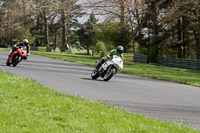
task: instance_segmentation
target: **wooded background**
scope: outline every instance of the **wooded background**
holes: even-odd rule
[[[150,62],[156,62],[157,55],[171,57],[197,59],[200,60],[200,0],[115,0],[78,0],[0,0],[0,47],[8,47],[19,41],[27,38],[32,46],[42,46],[51,47],[55,50],[57,46],[62,52],[70,51],[70,47],[82,48],[87,49],[88,55],[90,50],[97,52],[110,50],[120,45],[124,46],[125,52],[130,53],[145,54],[149,56]],[[88,19],[83,22],[83,17]]]

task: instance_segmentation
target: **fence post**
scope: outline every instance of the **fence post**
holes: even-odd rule
[[[135,54],[134,57],[134,62],[139,63],[143,63],[147,64],[148,62],[148,56],[147,55]]]
[[[51,47],[46,47],[46,52],[51,52],[52,51]]]
[[[30,46],[30,50],[37,51],[38,51],[38,47],[36,46]]]

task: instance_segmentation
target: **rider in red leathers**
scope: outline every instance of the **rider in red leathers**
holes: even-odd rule
[[[9,54],[9,58],[11,56],[13,52],[17,50],[18,48],[22,46],[26,46],[27,53],[27,57],[30,53],[30,49],[29,42],[27,39],[24,39],[23,42],[20,42],[15,45],[14,46],[11,53]]]

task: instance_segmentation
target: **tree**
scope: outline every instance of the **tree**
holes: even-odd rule
[[[103,52],[107,51],[107,47],[106,49],[105,45],[103,41],[98,41],[96,44],[95,50],[98,54],[99,53],[102,51],[105,51]]]
[[[102,41],[105,45],[108,50],[114,49],[117,46],[114,44],[113,37],[115,35],[116,29],[116,25],[118,25],[118,23],[116,22],[108,22],[106,23],[99,23],[94,26],[93,29],[95,33],[95,35],[94,39],[99,42],[100,41]]]
[[[196,57],[199,61],[200,59],[200,2],[199,0],[195,0],[193,1],[189,1],[186,6],[189,8],[186,12],[185,10],[186,15],[185,18],[186,24],[184,26],[188,25],[189,33],[192,29],[193,33],[193,34],[196,46]]]
[[[115,21],[120,22],[116,25],[116,34],[111,36],[114,38],[113,42],[117,45],[123,45],[125,49],[125,51],[130,47],[128,46],[131,40],[130,35],[130,29],[128,17],[128,12],[127,7],[129,7],[132,3],[135,0],[111,0],[107,1],[103,0],[91,0],[93,1],[88,1],[87,4],[83,5],[86,7],[91,7],[94,12],[95,10],[95,14],[105,16],[105,21],[108,22]]]
[[[60,28],[61,30],[61,25],[59,21],[55,23],[54,24],[54,20],[53,18],[49,26],[50,35],[52,39],[53,43],[53,47],[54,53],[56,51],[57,43],[57,39],[59,34],[61,34]]]
[[[71,27],[68,27],[69,25],[69,23],[73,15],[72,14],[77,12],[75,12],[79,7],[80,9],[80,6],[76,4],[77,0],[58,0],[61,2],[57,5],[59,5],[58,8],[60,14],[61,14],[62,30],[62,43],[61,50],[62,52],[66,52],[69,48],[68,39],[67,29]]]
[[[15,1],[11,0],[4,0],[2,1],[1,2],[1,8],[0,6],[1,12],[1,42],[7,45],[7,46],[9,45],[11,46],[13,42],[13,36],[15,35],[15,31],[17,30],[20,25],[19,20],[21,14],[17,13],[20,11],[18,10],[20,9],[16,8],[15,4],[18,4]]]
[[[165,9],[166,7],[162,5],[165,5],[165,1],[163,1],[159,3],[159,0],[146,0],[145,3],[146,6],[144,18],[142,26],[144,33],[144,35],[145,41],[143,45],[147,48],[147,52],[149,59],[150,62],[155,62],[157,61],[157,57],[159,53],[159,46],[160,46],[162,41],[169,37],[167,29],[165,26],[165,23],[163,23],[162,15],[164,15],[166,11]]]
[[[94,25],[96,24],[97,20],[94,16],[94,14],[91,14],[87,22],[86,22],[82,25],[81,26],[79,30],[78,29],[77,34],[79,37],[79,41],[82,47],[83,46],[86,50],[87,48],[87,53],[89,56],[89,50],[94,48],[95,44],[96,46],[96,41],[94,39],[95,33],[93,29]]]
[[[57,2],[56,0],[33,0],[32,3],[33,1],[32,5],[32,9],[35,11],[36,17],[35,16],[37,23],[36,21],[37,27],[36,25],[37,31],[41,22],[40,20],[41,20],[45,23],[43,23],[44,27],[44,43],[46,47],[49,47],[49,22],[51,18],[55,19],[55,9],[56,11],[55,7]],[[38,43],[38,40],[35,41]],[[39,18],[41,17],[42,19]]]
[[[174,29],[175,33],[173,33],[173,37],[175,41],[174,45],[178,47],[178,57],[183,57],[183,58],[191,56],[192,54],[189,50],[195,51],[196,53],[196,58],[199,59],[200,59],[200,38],[199,40],[200,32],[199,34],[200,26],[200,2],[197,0],[179,0],[177,1],[173,1],[169,9],[170,11],[171,12],[167,13],[167,17],[170,24]],[[195,44],[194,46],[192,45]]]

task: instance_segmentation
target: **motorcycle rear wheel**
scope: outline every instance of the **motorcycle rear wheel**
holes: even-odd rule
[[[12,64],[9,62],[9,57],[6,62],[6,65],[9,66]]]

